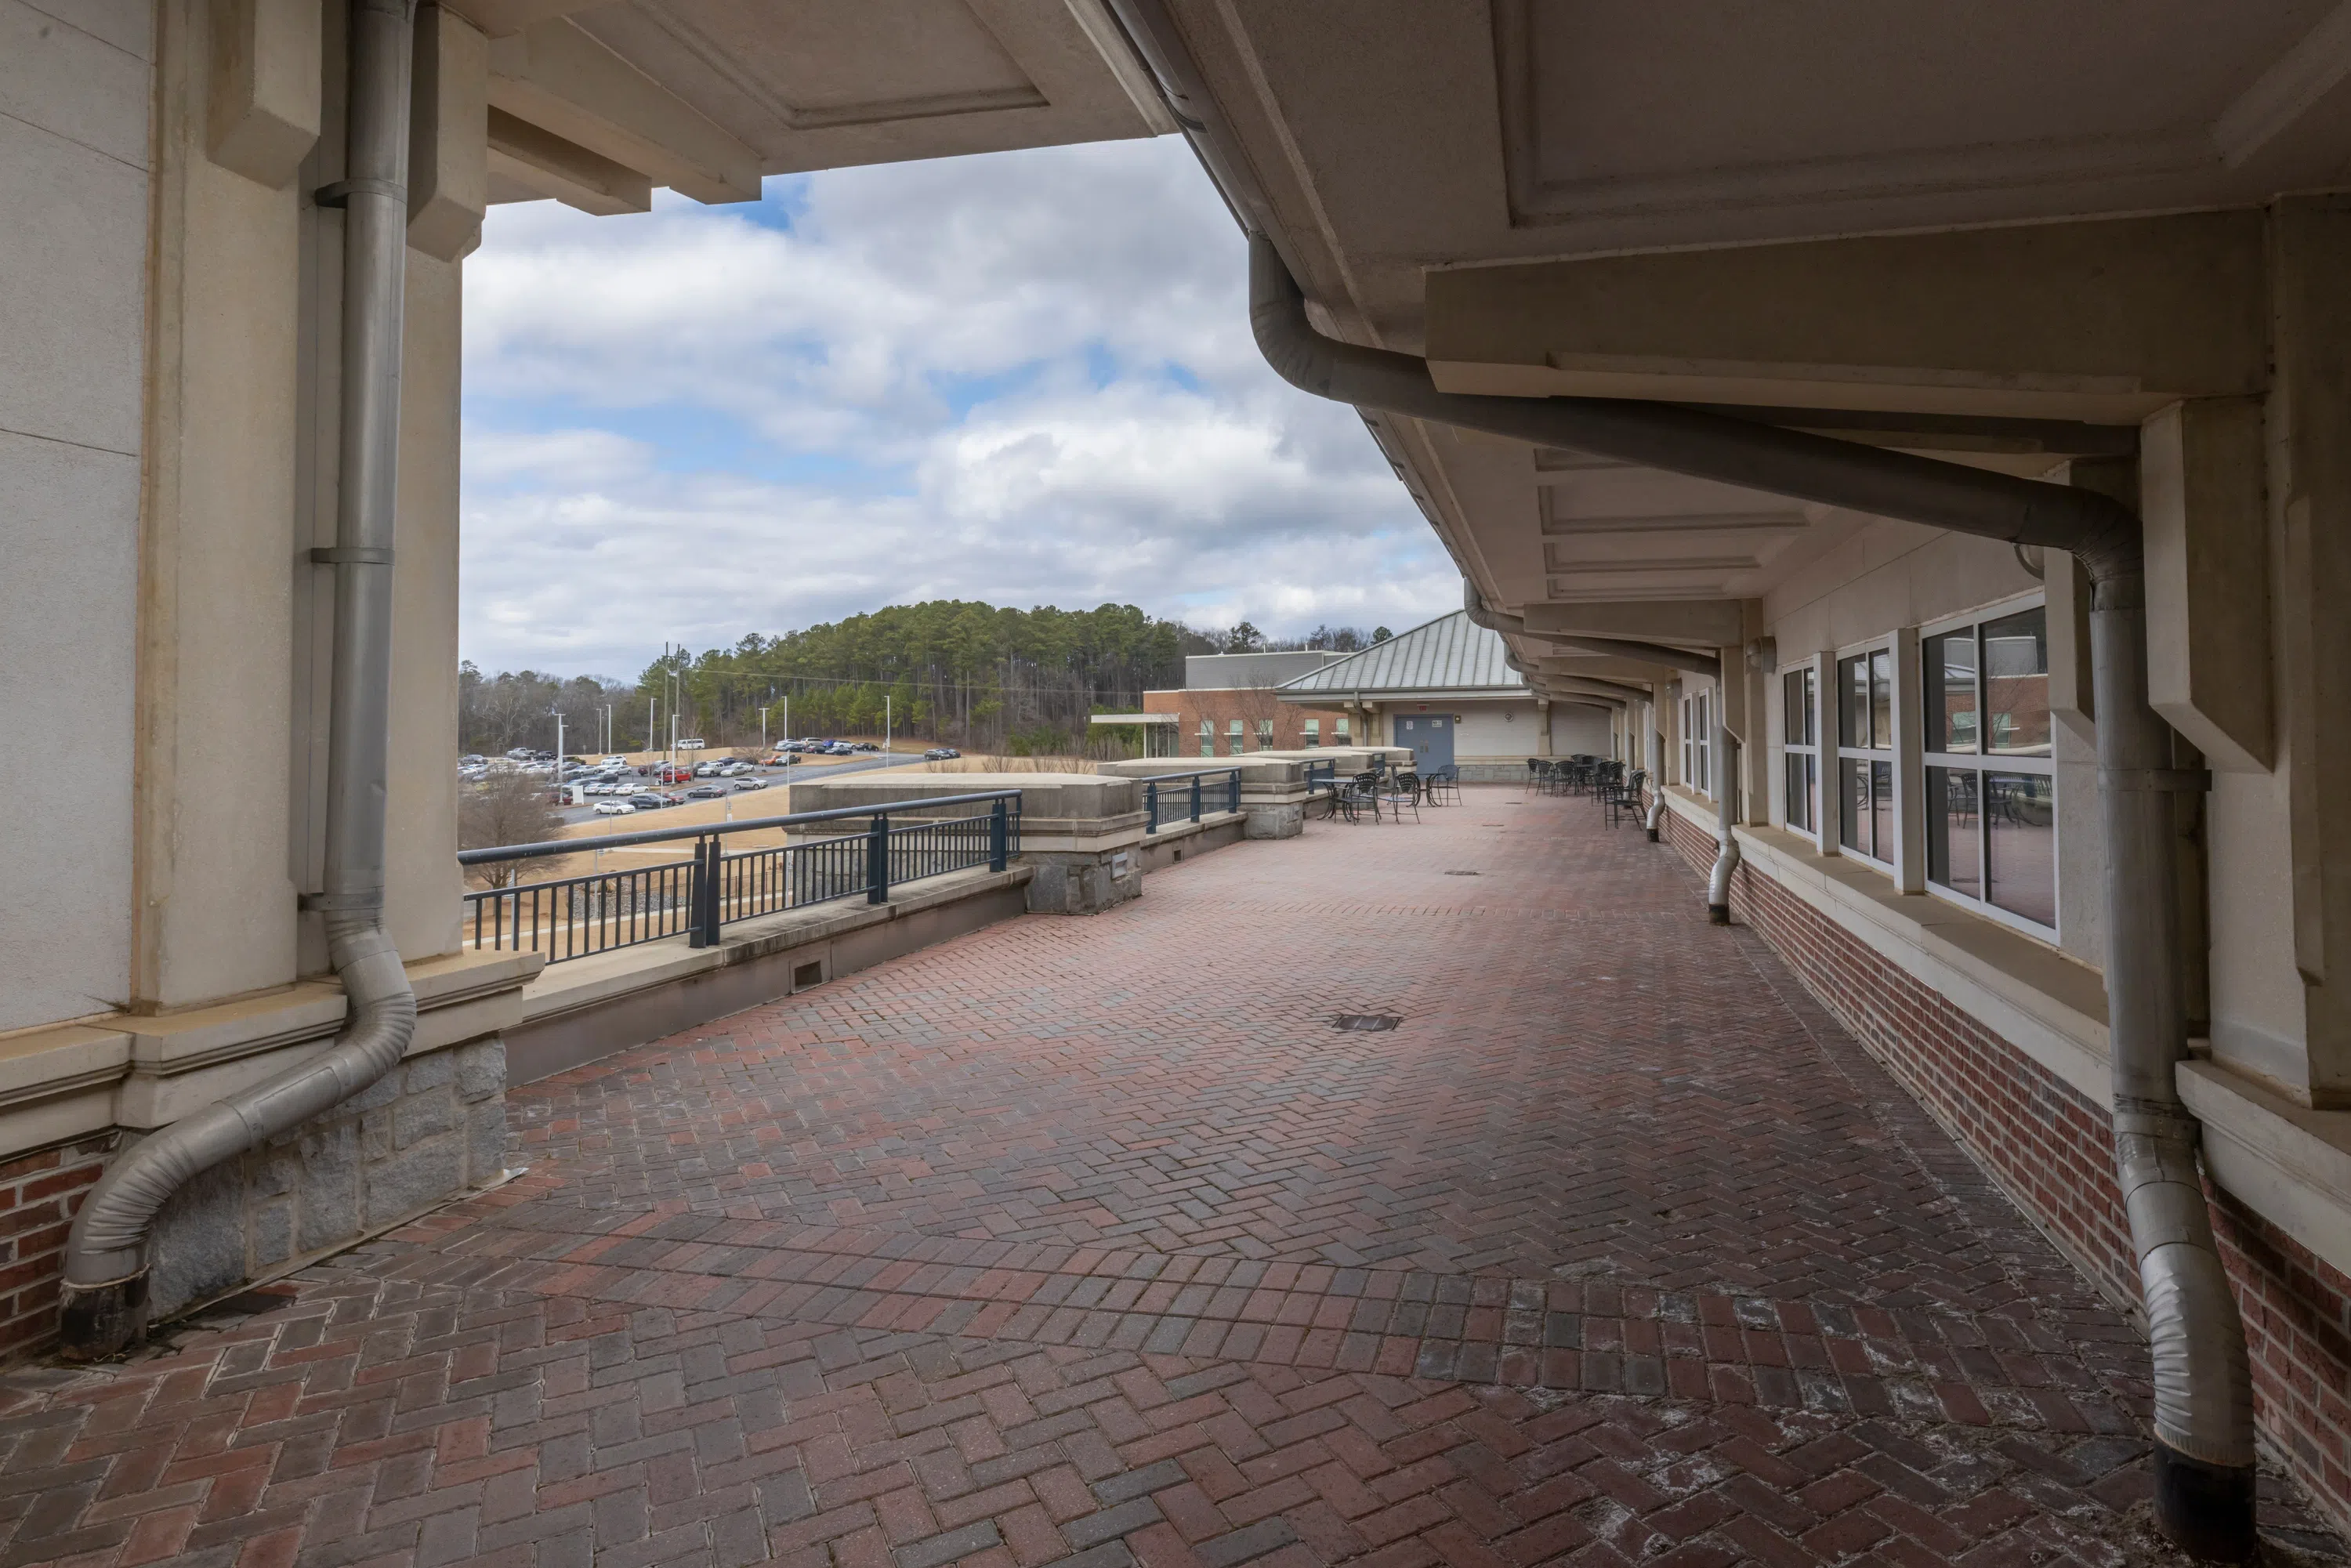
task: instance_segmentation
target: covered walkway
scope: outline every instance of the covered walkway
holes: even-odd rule
[[[1583,803],[1489,787],[1415,826],[1316,827],[1155,873],[1144,900],[1091,920],[1029,916],[511,1093],[528,1176],[302,1276],[283,1304],[250,1299],[128,1366],[0,1378],[0,1563],[746,1563],[773,1559],[813,1568],[1334,1563],[2173,1562],[2142,1523],[2141,1343],[1744,928],[1713,929],[1678,858]],[[2265,1502],[2273,1549],[2338,1560],[2291,1494]],[[1341,1014],[1396,1020],[1393,1029],[1339,1030]]]

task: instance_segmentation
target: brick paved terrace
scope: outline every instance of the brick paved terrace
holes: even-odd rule
[[[1153,875],[1144,900],[1093,919],[1029,916],[514,1092],[528,1176],[197,1322],[129,1364],[78,1372],[27,1366],[0,1379],[0,1564],[791,1564],[798,1568],[1225,1568],[1323,1564],[2170,1563],[2144,1521],[2143,1346],[1746,930],[1708,927],[1698,887],[1674,854],[1581,802],[1488,787],[1416,825],[1313,826],[1303,839],[1249,843]],[[2345,1560],[2282,1485],[2263,1503],[2273,1562]],[[1336,1030],[1340,1013],[1394,1015],[1393,1031]]]

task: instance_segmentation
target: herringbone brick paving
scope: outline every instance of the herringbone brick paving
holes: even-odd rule
[[[0,1377],[0,1563],[794,1564],[808,1568],[1418,1564],[2171,1562],[2144,1527],[2138,1342],[1746,933],[1707,927],[1686,873],[1636,832],[1606,833],[1586,804],[1479,789],[1417,828],[1322,827],[1156,873],[1141,903],[1094,919],[1024,918],[511,1094],[530,1175],[301,1276],[281,1306],[213,1318],[123,1366]],[[2265,1504],[2278,1560],[2342,1560],[2288,1491]],[[1338,1011],[1397,1012],[1393,1033],[1336,1033]]]

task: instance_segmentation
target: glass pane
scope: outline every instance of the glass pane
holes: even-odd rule
[[[1867,763],[1857,759],[1843,758],[1839,762],[1838,842],[1849,849],[1868,853],[1868,846],[1861,837],[1867,813]]]
[[[2056,924],[2053,838],[2053,779],[2044,775],[1983,774],[1983,810],[1987,841],[1988,902],[2053,929]]]
[[[1890,862],[1895,858],[1894,805],[1893,799],[1893,769],[1891,762],[1872,762],[1870,766],[1872,779],[1871,803],[1873,853],[1880,860]]]
[[[1782,707],[1782,730],[1783,743],[1791,745],[1806,744],[1802,706],[1802,672],[1792,671],[1783,675]]]
[[[1799,672],[1802,680],[1802,698],[1803,743],[1809,746],[1818,745],[1817,695],[1817,672],[1810,667]]]
[[[1865,748],[1869,745],[1867,660],[1864,655],[1838,661],[1839,709],[1839,745]]]
[[[1927,750],[1951,753],[1974,753],[1978,748],[1978,708],[1976,686],[1976,649],[1974,629],[1970,629],[1926,640],[1921,659],[1926,686]]]
[[[1810,800],[1804,779],[1804,765],[1812,759],[1808,753],[1790,752],[1784,758],[1785,822],[1792,830],[1809,831],[1811,824],[1809,817]]]
[[[1894,743],[1891,708],[1892,695],[1892,664],[1890,650],[1881,650],[1869,654],[1871,733],[1873,737],[1868,744],[1875,749],[1890,749]]]
[[[1982,626],[1987,748],[1992,755],[2048,756],[2051,749],[2045,611],[2037,608],[1986,623]]]
[[[1937,883],[1972,897],[1981,897],[1980,868],[1980,826],[1977,804],[1978,775],[1972,771],[1930,768],[1926,770],[1928,875]]]
[[[1807,804],[1807,831],[1818,831],[1818,806],[1819,760],[1816,754],[1805,754],[1801,758],[1803,767],[1803,797]]]

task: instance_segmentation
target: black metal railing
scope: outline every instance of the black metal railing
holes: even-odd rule
[[[726,923],[862,894],[871,904],[887,903],[895,885],[982,865],[1000,872],[1019,852],[1021,791],[1011,789],[795,813],[763,819],[464,851],[456,856],[461,866],[500,865],[640,845],[692,841],[690,859],[465,893],[463,945],[475,950],[543,951],[552,963],[683,935],[694,947],[713,945]],[[724,835],[862,819],[861,831],[728,852]],[[961,806],[985,808],[963,816],[910,815]]]
[[[1200,820],[1205,812],[1219,811],[1237,812],[1240,810],[1241,768],[1237,768],[1157,776],[1144,780],[1144,801],[1147,816],[1146,834],[1155,834],[1170,822]],[[1208,785],[1208,779],[1220,779],[1219,784]]]

